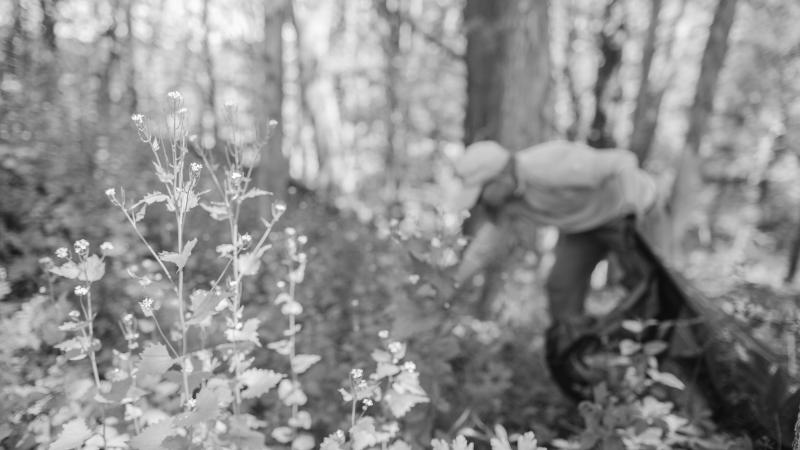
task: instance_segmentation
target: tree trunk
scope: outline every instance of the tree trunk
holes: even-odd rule
[[[400,81],[399,67],[400,43],[400,30],[402,19],[399,10],[399,3],[388,0],[381,0],[376,3],[380,14],[385,21],[388,29],[382,40],[385,63],[384,67],[385,83],[384,91],[387,104],[384,121],[386,129],[386,139],[385,170],[387,175],[389,192],[388,197],[390,209],[398,199],[399,181],[400,180],[398,162],[400,158],[399,152],[403,145],[398,142],[400,134],[398,119],[400,113],[400,100],[396,88]]]
[[[672,215],[673,246],[678,246],[689,226],[691,211],[696,208],[697,192],[701,190],[702,182],[700,176],[700,162],[699,153],[702,137],[706,130],[712,111],[716,87],[728,48],[728,38],[735,16],[737,0],[719,0],[710,26],[708,38],[701,62],[701,66],[694,97],[688,116],[689,127],[687,132],[684,150],[681,157],[669,201],[669,209]]]
[[[269,217],[270,204],[274,201],[285,201],[289,178],[289,168],[288,159],[283,155],[282,146],[283,68],[282,58],[283,54],[282,28],[288,16],[288,0],[265,1],[264,22],[264,40],[262,46],[262,54],[263,83],[257,109],[257,129],[264,142],[257,178],[259,187],[273,193],[273,196],[261,197],[266,200],[260,202],[259,213],[261,217]],[[272,120],[277,122],[270,126]]]
[[[337,100],[334,82],[330,73],[324,65],[330,46],[335,6],[334,2],[304,3],[293,1],[290,5],[290,17],[296,32],[296,48],[298,59],[300,99],[303,116],[308,117],[312,129],[317,161],[317,175],[314,187],[330,188],[335,177],[334,159],[341,156],[342,145],[340,108]]]
[[[653,108],[653,96],[650,77],[652,64],[655,54],[660,11],[664,0],[653,0],[651,4],[650,20],[642,52],[642,57],[640,77],[640,82],[633,115],[633,128],[629,146],[630,150],[637,154],[640,164],[644,163],[649,154],[655,129],[655,116],[658,110]]]
[[[464,23],[467,40],[465,60],[467,71],[467,102],[464,126],[464,143],[468,144],[480,140],[495,140],[512,152],[546,140],[552,125],[551,103],[549,95],[551,86],[549,42],[549,1],[510,0],[499,2],[480,0],[467,0],[464,11]],[[504,258],[486,270],[478,309],[484,312],[502,285],[502,271],[509,258]],[[478,214],[464,225],[467,234],[478,218]]]
[[[210,0],[204,0],[201,15],[201,21],[203,25],[202,52],[202,57],[205,71],[206,83],[206,109],[202,122],[202,129],[205,135],[203,139],[210,142],[203,142],[205,148],[212,148],[218,145],[219,141],[219,122],[218,120],[216,99],[217,93],[215,71],[213,57],[211,51],[209,36],[211,31],[208,18],[209,12]],[[206,116],[211,123],[210,132],[206,132],[207,121]]]
[[[624,13],[618,0],[610,0],[604,9],[603,24],[599,38],[601,58],[601,62],[598,68],[597,79],[594,87],[595,107],[594,117],[590,126],[587,142],[590,146],[597,148],[609,148],[616,147],[616,140],[613,135],[613,129],[610,110],[613,103],[617,102],[620,95],[619,76],[619,70],[622,60],[622,46],[625,33]]]

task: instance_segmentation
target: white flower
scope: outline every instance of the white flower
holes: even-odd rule
[[[114,189],[113,187],[106,190],[105,193],[108,198],[113,200],[115,198],[116,194],[115,187]]]
[[[79,285],[74,288],[74,293],[79,296],[83,296],[87,295],[89,292],[89,288],[83,285]]]
[[[287,227],[285,230],[286,235],[288,236],[292,236],[296,235],[296,231],[295,228],[291,227]]]
[[[68,257],[69,256],[69,252],[67,248],[65,247],[60,247],[62,248],[58,248],[55,252],[56,257],[59,258],[64,259]]]
[[[404,346],[402,343],[395,341],[388,343],[388,348],[391,353],[393,354],[397,354],[402,352],[404,348]]]
[[[90,245],[88,241],[84,239],[80,239],[74,243],[74,248],[75,252],[80,254],[88,251],[89,245]]]
[[[178,101],[182,99],[182,95],[177,91],[172,91],[167,94],[167,95],[169,98],[175,101]]]
[[[80,313],[76,310],[71,310],[68,315],[71,319],[76,321],[79,320],[80,316]]]
[[[368,398],[362,400],[362,409],[366,410],[368,408],[372,406],[373,406],[373,400]]]
[[[113,244],[107,241],[101,244],[100,248],[102,252],[109,252],[113,250],[114,248]]]
[[[280,216],[285,212],[287,208],[285,203],[279,202],[275,202],[272,206],[272,210],[273,216]]]
[[[190,165],[191,172],[196,174],[200,172],[202,170],[203,166],[202,164],[194,162],[193,161]]]
[[[231,173],[231,179],[235,181],[240,179],[242,178],[242,174],[240,172],[236,171],[235,171]]]
[[[385,330],[380,330],[378,333],[379,338],[383,339],[387,339],[389,337],[389,333],[388,330],[387,330],[383,329]]]
[[[245,234],[241,236],[241,241],[243,244],[244,245],[248,245],[252,241],[252,237],[249,233],[245,233]]]
[[[151,298],[147,297],[140,301],[139,304],[141,308],[143,313],[146,317],[150,317],[153,316],[153,301]]]
[[[410,361],[406,361],[403,365],[403,369],[407,371],[408,372],[415,372],[416,370],[416,366],[414,362]]]
[[[301,245],[305,245],[306,244],[308,240],[307,236],[303,235],[302,235],[297,238],[297,242]]]
[[[142,124],[144,120],[144,116],[141,114],[133,114],[131,117],[131,119],[135,124],[140,125]]]
[[[361,369],[352,369],[350,372],[351,377],[354,379],[361,379],[363,376],[363,370]]]
[[[268,126],[271,128],[272,128],[276,127],[278,125],[278,121],[274,119],[272,119],[268,122]]]

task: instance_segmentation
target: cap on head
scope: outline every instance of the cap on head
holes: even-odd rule
[[[501,173],[511,157],[511,153],[495,141],[479,141],[468,146],[463,154],[455,163],[455,172],[462,181],[463,185],[452,203],[455,209],[467,209],[473,206],[477,201],[484,184]]]

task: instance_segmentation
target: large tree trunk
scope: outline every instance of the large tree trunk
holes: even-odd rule
[[[342,152],[341,121],[340,109],[337,101],[335,85],[329,69],[323,65],[330,50],[331,33],[335,16],[335,2],[300,2],[292,1],[291,6],[291,20],[296,32],[296,47],[298,59],[300,98],[303,115],[309,119],[316,149],[317,173],[316,181],[311,184],[315,187],[330,188],[335,177],[336,170],[333,165]],[[303,176],[307,176],[308,166],[304,164]]]
[[[261,63],[263,84],[257,107],[257,129],[261,137],[265,140],[257,175],[257,182],[259,187],[273,193],[273,195],[264,197],[260,203],[259,213],[260,217],[269,217],[270,206],[272,202],[285,200],[289,181],[289,168],[288,159],[283,155],[282,148],[283,129],[282,125],[283,87],[283,49],[282,28],[288,16],[288,0],[275,0],[264,3],[264,40],[262,44],[262,59]]]
[[[467,43],[465,59],[467,70],[467,102],[464,129],[465,145],[480,140],[495,140],[513,152],[546,140],[552,125],[551,103],[549,95],[551,84],[549,42],[549,1],[510,0],[504,1],[467,0],[464,11],[464,21]],[[485,271],[483,288],[478,308],[480,312],[486,312],[491,301],[502,286],[501,279],[504,264],[510,258],[503,258]],[[477,214],[465,224],[465,233],[475,226]]]
[[[690,215],[697,206],[697,193],[702,187],[699,152],[702,139],[712,112],[716,87],[728,48],[728,38],[735,16],[737,0],[719,0],[710,26],[708,38],[701,62],[700,72],[696,87],[694,100],[688,115],[689,126],[686,137],[685,147],[682,154],[669,202],[673,232],[673,247],[679,246],[690,223]]]

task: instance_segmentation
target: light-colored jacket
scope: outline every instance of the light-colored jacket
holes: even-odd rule
[[[657,195],[656,181],[646,172],[639,168],[637,157],[632,152],[622,149],[594,149],[584,144],[565,141],[551,141],[514,153],[518,186],[516,198],[503,207],[499,223],[486,223],[478,231],[465,251],[455,278],[459,284],[475,274],[499,255],[505,254],[513,245],[514,235],[521,232],[525,222],[535,225],[554,226],[564,233],[574,233],[591,230],[615,219],[632,214],[641,217],[654,205]]]
[[[541,225],[549,225],[558,228],[561,232],[572,233],[590,230],[619,217],[631,214],[641,216],[653,205],[656,198],[656,183],[650,175],[638,167],[638,160],[634,153],[624,149],[595,149],[580,143],[564,141],[550,141],[515,153],[518,186],[517,193],[524,202],[525,214],[533,221]]]

